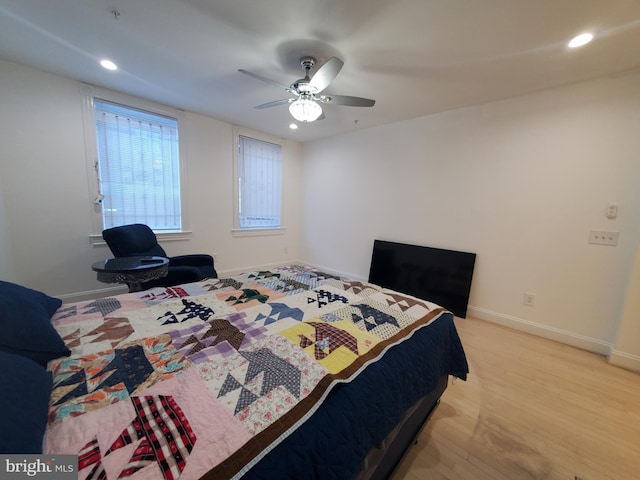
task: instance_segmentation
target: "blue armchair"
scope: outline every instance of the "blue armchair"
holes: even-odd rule
[[[132,224],[105,229],[101,234],[115,257],[148,256],[159,256],[169,258],[168,275],[162,278],[143,283],[142,290],[160,286],[165,287],[198,281],[208,278],[217,278],[217,273],[214,267],[214,260],[212,256],[207,254],[194,254],[169,257],[164,250],[158,243],[156,235],[146,224]]]

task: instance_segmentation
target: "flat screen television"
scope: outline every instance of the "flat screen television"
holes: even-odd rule
[[[465,318],[467,310],[476,254],[379,240],[375,240],[373,250],[369,278],[369,282],[423,299],[440,305],[459,317]]]

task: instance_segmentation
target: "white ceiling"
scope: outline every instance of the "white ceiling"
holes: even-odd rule
[[[0,0],[0,57],[202,114],[279,136],[304,141],[518,95],[537,90],[640,68],[640,0],[52,0]],[[286,106],[257,110],[253,106],[291,96],[287,92],[238,72],[242,68],[287,85],[304,76],[298,57],[312,54],[321,62],[335,55],[346,63],[338,76],[324,93],[376,98],[374,108],[325,105],[325,120],[302,125],[295,132],[287,128],[292,121]],[[571,37],[586,30],[596,33],[595,41],[579,50],[565,47]],[[120,69],[110,73],[97,64],[105,56],[117,63]],[[115,8],[120,14],[117,20],[112,12]]]

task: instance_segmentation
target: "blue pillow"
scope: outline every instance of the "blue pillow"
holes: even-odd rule
[[[71,354],[60,336],[51,324],[51,317],[62,304],[61,300],[47,295],[41,292],[8,282],[0,281],[0,351],[18,354],[27,357],[41,365],[46,367],[48,361]]]
[[[0,454],[42,454],[43,440],[48,418],[48,411],[52,382],[51,373],[27,358],[0,351],[0,383],[2,390],[0,397]]]

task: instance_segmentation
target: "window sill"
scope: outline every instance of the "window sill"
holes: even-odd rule
[[[232,234],[234,237],[255,236],[277,235],[281,235],[286,232],[286,228],[280,227],[278,228],[266,228],[244,229],[232,229]]]

